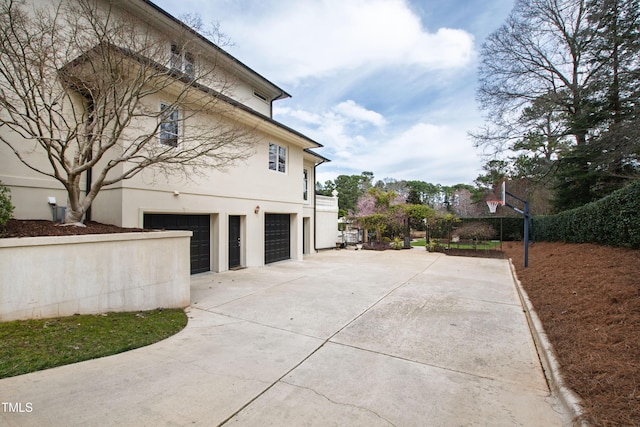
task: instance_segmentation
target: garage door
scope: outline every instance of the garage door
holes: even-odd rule
[[[210,244],[211,240],[210,231],[210,215],[186,215],[164,214],[144,214],[144,229],[151,229],[180,230],[186,230],[194,232],[190,242],[190,248],[191,274],[205,272],[210,270]]]
[[[290,214],[265,214],[265,264],[283,260],[290,259]]]

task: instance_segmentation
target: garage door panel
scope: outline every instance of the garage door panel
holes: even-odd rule
[[[290,259],[290,214],[265,214],[265,263],[270,263],[283,260]]]
[[[210,217],[207,215],[186,215],[164,214],[144,214],[144,229],[151,229],[180,230],[192,231],[193,234],[190,241],[190,250],[191,274],[205,272],[210,270],[210,244],[211,240],[210,225]]]

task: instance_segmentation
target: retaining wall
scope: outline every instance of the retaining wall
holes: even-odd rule
[[[112,312],[147,310],[158,308],[182,308],[190,305],[190,237],[192,233],[188,231],[163,231],[113,234],[0,239],[0,321]]]

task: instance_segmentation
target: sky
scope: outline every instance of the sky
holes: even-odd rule
[[[323,183],[340,175],[358,175],[364,171],[374,172],[374,181],[387,178],[423,181],[441,185],[472,184],[486,161],[467,133],[476,130],[485,122],[476,102],[477,70],[480,49],[485,38],[503,24],[514,4],[512,0],[152,0],[159,6],[178,18],[187,14],[198,14],[206,26],[216,24],[232,43],[223,48],[246,65],[290,94],[291,98],[274,102],[273,118],[324,145],[314,151],[332,160],[318,167],[316,180]]]

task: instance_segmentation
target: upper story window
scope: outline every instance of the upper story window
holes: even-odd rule
[[[280,146],[276,144],[270,143],[269,146],[269,169],[272,170],[284,173],[286,172],[286,165],[287,151],[286,147]]]
[[[179,129],[179,111],[168,104],[164,103],[160,103],[160,119],[159,140],[161,144],[167,145],[173,147],[177,147],[178,143]]]
[[[308,201],[308,176],[309,174],[307,169],[304,169],[303,172],[303,199],[304,201]]]
[[[185,51],[176,43],[171,43],[171,68],[178,71],[182,72],[190,76],[193,76],[195,72],[195,63],[193,54],[189,52]]]

